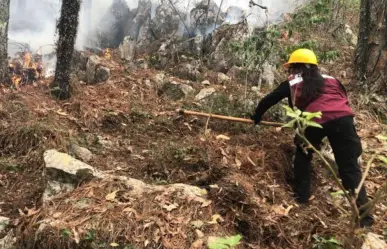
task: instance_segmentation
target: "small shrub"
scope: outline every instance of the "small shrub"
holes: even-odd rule
[[[335,237],[331,237],[328,239],[326,239],[315,234],[313,237],[315,241],[313,245],[313,248],[322,249],[337,249],[341,248],[341,244]]]

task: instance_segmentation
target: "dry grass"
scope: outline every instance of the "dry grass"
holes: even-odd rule
[[[213,213],[212,207],[182,196],[177,192],[164,191],[152,193],[136,198],[127,194],[129,190],[126,186],[114,181],[103,181],[101,182],[91,182],[80,187],[74,191],[57,197],[45,205],[33,216],[24,218],[19,247],[24,248],[93,248],[98,245],[108,249],[111,243],[117,243],[122,248],[132,246],[136,248],[142,248],[147,245],[151,248],[189,248],[192,243],[198,239],[191,221],[201,220],[204,224],[201,229],[206,235],[214,232],[221,233],[222,228],[217,224],[208,224]],[[114,199],[108,198],[108,195],[117,190],[119,191]],[[30,245],[31,240],[35,242],[34,246]],[[171,207],[170,211],[166,210]]]

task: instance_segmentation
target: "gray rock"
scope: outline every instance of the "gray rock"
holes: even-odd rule
[[[75,189],[75,185],[70,183],[63,183],[56,181],[49,180],[47,183],[46,188],[43,194],[43,201],[45,202],[49,200],[53,197],[59,194],[71,191],[74,189]]]
[[[86,72],[81,70],[80,70],[76,72],[77,76],[77,77],[79,81],[86,81]]]
[[[202,100],[208,97],[217,91],[213,88],[205,88],[201,90],[195,97],[196,100]]]
[[[152,85],[150,80],[148,79],[146,79],[144,83],[145,83],[145,84],[148,88],[152,88],[153,85]]]
[[[194,90],[191,86],[184,84],[180,84],[180,87],[184,94],[187,95],[194,91]]]
[[[70,151],[73,153],[84,162],[88,162],[92,159],[93,155],[91,151],[83,147],[79,146],[76,144],[72,143],[70,146]]]
[[[344,69],[343,71],[340,71],[339,75],[340,73],[340,77],[345,78],[347,78],[347,73]]]
[[[124,38],[124,40],[119,47],[120,55],[122,60],[123,59],[128,61],[132,61],[135,57],[136,49],[136,42],[132,37],[128,36]]]
[[[223,73],[218,73],[218,83],[221,84],[227,83],[231,81],[231,78],[225,74]]]
[[[257,94],[260,94],[260,90],[259,87],[255,86],[254,85],[251,89],[251,91],[252,91]]]
[[[220,10],[218,5],[213,0],[207,1],[209,0],[201,0],[195,4],[195,6],[190,12],[189,19],[190,17],[189,23],[195,24],[194,28],[195,28],[194,32],[203,36],[208,32],[209,27],[214,27],[215,24],[219,27],[224,20],[225,14]]]
[[[97,83],[107,81],[110,77],[110,69],[106,67],[102,66],[98,66],[95,73],[95,82]]]
[[[15,249],[17,248],[13,245],[16,243],[16,238],[13,230],[10,230],[7,234],[6,236],[1,239],[0,240],[0,249]]]
[[[197,66],[191,65],[193,64],[186,63],[179,67],[178,72],[178,76],[183,79],[188,79],[194,81],[196,81],[200,75],[200,73],[198,70]]]
[[[205,80],[200,83],[205,86],[209,86],[210,84],[211,83],[207,80]]]
[[[154,76],[152,80],[156,83],[157,87],[162,87],[166,81],[166,77],[164,73],[159,73],[155,75]]]
[[[54,181],[65,183],[74,183],[78,181],[80,177],[83,178],[87,176],[102,178],[103,174],[91,166],[76,159],[67,154],[59,152],[55,150],[49,150],[44,153],[44,158],[46,170],[47,175],[49,180]]]
[[[178,31],[180,22],[179,16],[177,15],[176,14],[171,6],[168,1],[161,1],[160,5],[156,8],[155,12],[155,16],[153,20],[152,21],[152,29],[158,39],[170,36]]]
[[[187,95],[195,90],[190,86],[184,84],[180,84],[172,81],[173,82],[169,82],[165,83],[159,92],[160,96],[162,94],[164,94],[169,98],[175,101],[182,99]]]
[[[86,70],[87,60],[88,62],[88,57],[85,53],[85,52],[74,50],[73,57],[73,65],[75,70],[80,70],[84,71]]]
[[[145,26],[149,24],[149,20],[151,16],[152,8],[152,2],[149,0],[141,0],[139,1],[138,2],[138,6],[136,12],[135,14],[134,12],[134,17],[128,27],[129,32],[128,33],[134,40],[138,42],[143,40],[147,38],[149,34],[144,33],[149,31],[149,28]]]
[[[105,148],[108,149],[112,149],[114,147],[114,143],[111,141],[101,136],[97,136],[98,142],[101,145]]]
[[[387,244],[386,243],[384,238],[383,240],[383,236],[373,233],[369,232],[365,235],[364,242],[361,248],[362,249],[385,249],[387,248]]]
[[[274,84],[275,77],[274,74],[275,67],[266,62],[263,65],[261,70],[262,72],[261,76],[262,84],[267,85],[270,87],[272,87]]]
[[[0,232],[4,230],[9,224],[10,222],[10,218],[5,217],[1,216],[0,217]]]
[[[46,188],[43,195],[43,200],[46,201],[52,197],[60,193],[67,192],[73,190],[77,186],[79,182],[96,178],[103,178],[107,176],[93,167],[74,158],[67,154],[59,152],[55,150],[48,150],[44,152],[45,171],[48,181]]]
[[[216,29],[212,34],[211,39],[208,39],[205,46],[209,51],[213,51],[210,56],[211,62],[211,69],[218,71],[228,70],[234,65],[239,64],[243,62],[243,58],[238,58],[232,50],[230,50],[230,43],[240,43],[249,37],[249,28],[247,22],[239,22],[241,23],[231,25],[227,24],[221,26]]]
[[[100,63],[100,59],[98,56],[94,55],[93,55],[91,56],[90,56],[87,62],[86,69],[86,82],[89,83],[95,83],[95,76],[97,67]]]
[[[357,43],[358,38],[357,36],[352,30],[350,26],[346,24],[345,27],[345,33],[350,41],[350,42],[352,45],[356,45]]]
[[[136,60],[135,65],[136,63],[137,67],[144,69],[148,69],[149,68],[149,64],[148,64],[147,60],[141,58],[141,59]]]
[[[375,101],[379,103],[386,103],[387,99],[384,97],[380,95],[374,94],[373,93],[371,98],[374,102]]]

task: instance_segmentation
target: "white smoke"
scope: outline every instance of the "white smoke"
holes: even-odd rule
[[[56,24],[60,14],[60,10],[61,0],[11,0],[9,36],[10,41],[9,48],[9,55],[13,56],[15,52],[20,51],[20,43],[27,43],[34,54],[38,50],[43,54],[52,52],[56,39]],[[273,22],[279,19],[282,14],[294,11],[294,9],[308,0],[255,0],[255,2],[269,8],[267,13],[259,7],[249,7],[249,0],[214,0],[217,5],[221,7],[222,12],[226,12],[231,6],[236,6],[235,10],[239,8],[243,13],[236,11],[229,12],[226,18],[226,22],[236,23],[243,16],[247,16],[248,23],[253,27],[263,25],[266,21]],[[95,29],[108,8],[112,4],[113,0],[83,0],[79,20],[79,26],[76,44],[76,49],[82,49],[88,40],[90,32]],[[187,14],[200,0],[172,0],[179,12]],[[138,7],[138,0],[125,0],[131,10]],[[152,17],[154,17],[156,5],[160,4],[161,0],[152,0]],[[209,27],[208,33],[212,31],[214,27]],[[91,7],[85,7],[87,3],[91,3]]]

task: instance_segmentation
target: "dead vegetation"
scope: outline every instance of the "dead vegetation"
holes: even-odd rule
[[[47,80],[34,86],[26,86],[17,91],[5,89],[0,97],[0,175],[1,213],[12,219],[12,226],[18,239],[17,248],[123,248],[205,248],[208,237],[241,234],[244,242],[237,248],[311,248],[319,242],[315,238],[334,238],[340,241],[347,233],[346,215],[340,207],[346,207],[345,201],[317,159],[314,163],[313,182],[313,197],[309,206],[299,206],[294,202],[291,190],[293,145],[293,134],[271,128],[259,127],[210,119],[179,116],[175,111],[178,107],[246,118],[255,103],[247,105],[245,97],[254,101],[270,89],[262,88],[260,96],[234,80],[226,84],[217,83],[217,73],[203,69],[198,78],[185,75],[183,79],[167,75],[168,80],[191,86],[196,93],[203,88],[198,79],[207,79],[217,92],[201,102],[195,99],[193,94],[175,102],[159,92],[160,84],[155,78],[159,71],[142,68],[141,64],[147,63],[146,59],[136,60],[137,65],[124,64],[117,56],[117,51],[112,50],[113,59],[104,58],[102,63],[111,69],[111,79],[100,84],[88,85],[73,81],[74,97],[66,102],[55,102],[48,96]],[[70,154],[72,142],[88,148],[94,155],[89,164],[101,171],[138,179],[152,185],[166,187],[161,191],[154,191],[140,197],[131,195],[129,186],[110,179],[94,180],[83,183],[74,190],[57,196],[43,204],[41,198],[46,182],[44,171],[43,151],[51,148]],[[357,113],[357,126],[364,148],[363,162],[368,160],[380,143],[374,136],[387,131],[386,125],[354,95],[350,97]],[[321,65],[348,84],[352,76],[349,70],[353,49],[349,46],[342,46],[340,59]],[[386,168],[376,160],[365,183],[371,197],[385,182]],[[205,193],[205,202],[182,195],[177,191],[168,191],[168,185],[175,183],[183,183],[200,187]],[[383,234],[387,227],[387,203],[384,199],[375,209],[376,224],[373,228],[374,233]],[[333,48],[324,46],[333,42],[329,34],[318,29],[311,32],[311,36],[321,37],[321,46],[328,50]],[[273,121],[284,121],[280,109],[273,108],[264,118]],[[289,46],[299,41],[295,40],[282,41],[284,46]],[[357,239],[360,244],[364,230],[359,230]],[[178,69],[168,69],[179,74]],[[349,73],[342,76],[341,70]]]
[[[308,247],[315,242],[313,235],[324,236],[334,236],[338,239],[346,234],[344,214],[337,207],[342,198],[329,196],[337,190],[316,161],[313,184],[314,195],[311,206],[300,207],[293,201],[290,183],[293,148],[292,135],[263,127],[255,129],[241,124],[231,126],[221,121],[178,116],[173,110],[182,102],[171,103],[167,98],[157,98],[157,92],[143,86],[144,79],[151,78],[154,72],[147,70],[140,70],[128,80],[117,74],[116,81],[93,86],[79,86],[79,95],[65,103],[53,102],[45,93],[45,88],[28,89],[24,92],[4,94],[2,99],[6,128],[0,134],[2,153],[14,163],[22,163],[21,171],[10,173],[2,167],[2,174],[6,173],[10,182],[2,187],[4,195],[13,196],[23,192],[19,203],[12,196],[0,207],[16,219],[19,248],[97,248],[101,246],[111,247],[117,244],[122,248],[143,248],[147,243],[149,248],[192,248],[196,245],[205,244],[209,236],[225,236],[239,233],[243,235],[243,244],[239,248],[287,248]],[[96,155],[90,164],[101,170],[142,179],[150,184],[163,185],[174,183],[185,183],[195,185],[207,190],[208,204],[196,203],[192,200],[180,199],[173,193],[154,193],[138,199],[126,194],[127,187],[113,181],[93,181],[82,185],[73,191],[56,197],[51,201],[43,204],[39,202],[44,186],[42,152],[53,147],[68,152],[72,140],[88,148]],[[378,144],[371,137],[384,129],[381,124],[370,130],[366,123],[370,116],[361,113],[358,120],[360,132],[373,149]],[[383,169],[375,166],[367,183],[375,190],[382,182]],[[377,206],[377,223],[374,230],[381,233],[385,226],[386,203]],[[194,228],[191,221],[202,221],[204,226]],[[105,198],[114,191],[118,191],[113,201]],[[18,189],[11,188],[11,181],[13,186],[19,182]],[[209,223],[216,218],[216,222]]]

